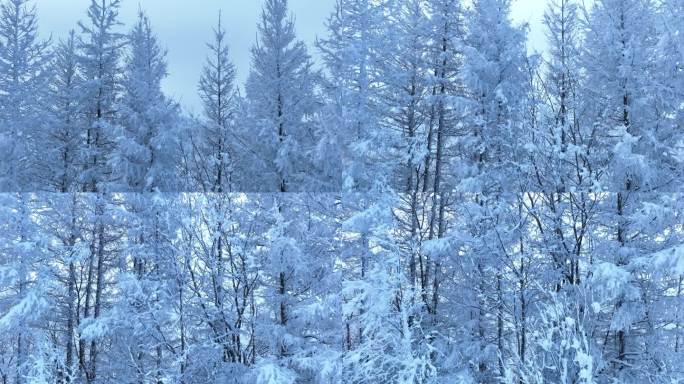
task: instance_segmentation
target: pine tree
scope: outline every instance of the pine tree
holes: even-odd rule
[[[173,137],[177,116],[177,107],[165,97],[161,89],[161,83],[167,75],[166,55],[160,46],[147,16],[141,10],[137,22],[129,36],[130,53],[127,59],[123,81],[123,93],[119,112],[123,131],[117,139],[116,146],[110,162],[115,171],[114,182],[116,190],[135,191],[173,190],[178,185],[174,181],[176,176]]]
[[[579,47],[580,31],[579,6],[571,1],[551,2],[545,16],[548,40],[552,47],[550,60],[546,64],[546,72],[531,74],[540,77],[542,85],[537,91],[544,103],[540,103],[539,130],[529,125],[526,134],[534,143],[529,154],[529,168],[530,187],[539,191],[539,205],[529,211],[544,233],[555,271],[556,291],[568,284],[577,286],[580,281],[580,269],[581,257],[584,253],[583,244],[586,240],[587,224],[593,213],[590,207],[596,200],[586,193],[592,189],[596,174],[592,176],[594,161],[591,145],[596,133],[582,116],[579,103],[580,91],[580,52]]]
[[[519,172],[516,162],[516,141],[521,135],[520,108],[524,97],[525,77],[523,70],[525,66],[525,36],[524,31],[511,25],[510,16],[510,2],[506,0],[482,0],[474,2],[473,11],[469,16],[463,79],[473,104],[469,106],[473,126],[471,135],[473,142],[468,144],[476,149],[469,158],[476,169],[475,174],[480,189],[472,192],[493,193],[518,190],[514,176]]]
[[[178,343],[175,335],[174,316],[175,283],[173,278],[174,250],[171,244],[175,227],[174,220],[169,220],[172,206],[162,195],[135,194],[125,194],[124,202],[126,209],[126,241],[122,242],[121,270],[116,279],[116,289],[122,293],[115,298],[112,305],[104,314],[109,333],[116,342],[107,353],[108,371],[113,371],[117,377],[127,377],[131,381],[152,381],[159,382],[177,375],[177,366],[173,363],[176,358],[176,351],[165,346]],[[114,362],[118,356],[127,356],[126,362]]]
[[[664,137],[670,133],[658,110],[660,91],[654,71],[657,67],[657,31],[655,27],[655,8],[653,2],[605,0],[597,3],[589,14],[583,66],[588,78],[584,93],[593,124],[601,129],[600,144],[605,149],[603,189],[611,192],[608,199],[604,199],[600,219],[610,236],[600,236],[600,245],[610,257],[602,258],[591,275],[597,290],[611,281],[617,287],[610,294],[603,296],[603,304],[611,308],[606,331],[608,335],[604,349],[604,358],[610,366],[609,375],[637,381],[647,370],[657,370],[662,363],[660,358],[651,348],[647,339],[639,337],[642,327],[653,328],[653,317],[645,315],[638,301],[649,301],[650,287],[639,275],[645,266],[635,264],[637,256],[658,249],[658,242],[641,228],[639,218],[644,210],[649,211],[662,204],[657,190],[667,190],[668,181],[674,179],[669,166],[654,167],[654,164],[668,164],[671,160],[667,149],[670,145]],[[657,231],[655,224],[650,230]]]
[[[51,357],[45,357],[37,373],[49,379],[44,380],[65,384],[75,382],[80,370],[77,364],[77,329],[81,319],[80,314],[79,285],[82,281],[80,275],[82,266],[88,256],[88,247],[83,225],[86,205],[84,197],[76,193],[51,193],[37,195],[33,211],[30,215],[34,217],[39,226],[38,230],[49,244],[46,265],[52,277],[47,295],[51,298],[51,316],[47,326],[55,329],[52,345],[47,345],[46,350],[50,352]]]
[[[492,308],[485,312],[481,309],[476,312],[473,332],[479,336],[477,376],[483,381],[505,376],[506,365],[512,349],[505,338],[507,318],[511,315],[507,309],[513,278],[510,268],[519,251],[515,251],[519,236],[513,231],[524,219],[520,210],[515,209],[517,200],[511,192],[523,191],[525,186],[521,185],[520,170],[517,141],[521,138],[522,120],[522,107],[525,95],[526,80],[524,71],[526,55],[524,30],[513,26],[510,20],[510,2],[506,0],[480,0],[474,2],[472,11],[466,15],[466,33],[462,77],[469,100],[466,106],[469,132],[464,144],[464,162],[472,178],[466,179],[460,186],[472,201],[464,204],[465,214],[473,215],[468,230],[472,235],[472,261],[469,268],[475,281],[473,293],[480,307]]]
[[[299,380],[330,379],[332,372],[322,372],[318,369],[323,365],[336,365],[325,358],[338,355],[326,343],[341,343],[341,336],[336,333],[338,308],[334,300],[340,288],[337,274],[333,272],[334,260],[327,251],[335,246],[329,241],[337,228],[331,224],[331,211],[336,201],[327,195],[289,194],[272,199],[264,209],[268,209],[269,229],[265,237],[269,247],[263,259],[261,267],[264,285],[270,289],[264,294],[269,304],[269,319],[264,325],[267,334],[272,338],[263,342],[270,347],[266,358],[278,361],[277,366],[295,373]]]
[[[0,196],[3,200],[1,216],[5,218],[3,222],[4,235],[0,244],[2,267],[0,275],[0,284],[7,293],[3,293],[0,303],[0,333],[6,346],[3,360],[10,360],[12,364],[5,376],[12,375],[12,382],[16,384],[25,383],[36,355],[44,334],[34,327],[40,322],[50,304],[45,294],[48,282],[44,259],[45,244],[41,233],[36,227],[30,216],[32,202],[30,194],[4,194]],[[10,216],[17,220],[9,220]]]
[[[427,148],[424,162],[423,191],[429,200],[429,217],[427,233],[427,241],[441,241],[447,230],[447,212],[454,182],[449,176],[453,173],[448,171],[452,165],[448,159],[455,154],[452,147],[454,137],[460,135],[458,119],[462,113],[459,98],[463,96],[461,76],[463,56],[461,49],[464,37],[462,3],[457,0],[433,0],[427,2],[427,12],[431,14],[429,29],[431,76],[431,96],[429,106],[427,128]],[[427,307],[432,316],[436,316],[440,298],[439,290],[442,270],[440,260],[432,260],[426,254],[425,269],[422,284],[423,295],[428,294],[431,298]]]
[[[344,307],[345,313],[350,315],[361,312],[358,319],[362,338],[361,343],[345,355],[345,379],[352,383],[394,382],[399,383],[428,383],[435,374],[435,367],[431,364],[428,344],[419,339],[420,333],[415,333],[417,327],[411,325],[410,318],[416,309],[411,306],[411,295],[416,292],[409,288],[404,274],[405,266],[401,265],[397,257],[381,253],[370,268],[367,279],[360,281],[348,281],[344,292],[353,297]]]
[[[349,327],[353,327],[357,336],[354,343],[349,343],[348,350],[343,357],[344,382],[363,383],[382,381],[402,383],[429,383],[436,373],[432,357],[432,345],[420,327],[421,321],[411,320],[421,315],[422,302],[416,297],[421,293],[408,281],[396,239],[392,237],[394,223],[391,211],[397,198],[388,193],[376,200],[369,201],[367,208],[357,211],[343,223],[343,229],[360,237],[363,241],[354,258],[360,259],[362,272],[344,280],[342,294],[344,301],[342,308],[343,316],[353,321]]]
[[[671,127],[667,131],[672,135],[670,140],[672,144],[668,151],[673,160],[668,166],[673,168],[667,171],[672,173],[674,177],[664,189],[677,194],[679,190],[673,186],[679,185],[684,177],[677,169],[682,170],[682,162],[684,162],[684,140],[681,127],[684,126],[684,106],[678,102],[684,99],[684,51],[684,32],[684,24],[678,16],[684,9],[684,5],[677,1],[663,1],[660,7],[659,17],[665,22],[659,24],[661,28],[659,32],[658,54],[660,58],[657,70],[659,78],[662,107],[665,123]]]
[[[36,188],[45,189],[48,187],[36,180],[37,161],[43,123],[39,116],[40,111],[44,108],[46,89],[49,41],[40,41],[38,34],[38,22],[36,9],[28,4],[28,0],[7,0],[0,5],[0,91],[3,95],[0,99],[0,150],[2,158],[0,162],[0,191],[9,192],[22,190],[26,191]]]
[[[340,149],[343,164],[342,175],[342,189],[349,191],[366,191],[383,184],[390,172],[387,146],[394,141],[392,137],[382,126],[385,115],[382,110],[380,103],[381,94],[378,90],[384,83],[378,71],[385,49],[391,44],[386,44],[388,22],[385,16],[385,10],[392,9],[392,1],[346,0],[337,0],[335,11],[328,21],[328,38],[317,42],[330,75],[326,87],[329,106],[326,121],[338,127],[338,132],[333,140]]]
[[[401,132],[402,139],[399,143],[399,147],[394,149],[403,165],[392,171],[398,174],[391,180],[397,189],[409,193],[422,191],[422,176],[425,171],[423,167],[427,149],[427,108],[429,103],[430,79],[429,31],[430,23],[424,0],[411,0],[397,4],[398,17],[392,20],[389,33],[393,36],[390,54],[391,60],[384,61],[381,67],[386,84],[383,95],[384,107],[397,113],[389,113],[391,119],[387,128]]]
[[[548,102],[544,107],[542,124],[548,125],[548,128],[535,135],[537,150],[545,153],[541,159],[532,159],[536,167],[543,169],[535,181],[543,191],[561,193],[588,187],[592,181],[589,174],[591,169],[587,143],[591,138],[591,132],[587,132],[581,119],[578,102],[580,81],[579,69],[581,28],[580,11],[578,4],[571,0],[550,1],[544,17],[547,39],[551,47],[550,58],[546,64],[545,84],[540,91]]]
[[[204,116],[187,116],[161,91],[167,70],[166,55],[143,13],[126,39],[117,33],[118,0],[92,0],[83,36],[72,33],[49,54],[36,36],[36,11],[23,0],[5,0],[0,7],[0,137],[18,149],[1,152],[0,179],[7,191],[33,188],[35,192],[0,194],[0,384],[197,383],[577,383],[681,383],[684,331],[684,201],[679,189],[682,177],[682,11],[679,0],[599,0],[588,10],[571,0],[552,0],[544,18],[550,50],[541,55],[526,55],[525,28],[512,23],[510,0],[338,0],[327,25],[329,36],[318,43],[324,67],[320,74],[296,33],[286,0],[267,0],[261,15],[245,99],[240,96],[220,19],[199,88]],[[203,193],[165,193],[180,188]]]
[[[50,115],[48,132],[40,142],[50,149],[50,153],[45,157],[41,170],[44,174],[42,179],[50,189],[62,193],[79,191],[80,155],[82,134],[85,130],[85,122],[82,115],[80,93],[84,85],[83,80],[78,64],[77,39],[74,31],[72,29],[68,39],[60,43],[54,54],[54,74],[52,78],[50,89]]]
[[[197,182],[201,191],[222,193],[232,191],[234,183],[233,176],[236,158],[233,145],[234,131],[234,122],[237,98],[235,87],[236,70],[229,57],[229,50],[226,40],[226,32],[222,24],[220,13],[218,23],[214,33],[214,42],[208,45],[210,52],[203,70],[199,85],[199,90],[203,105],[205,120],[200,122],[201,132],[193,141],[195,152],[193,159]]]
[[[194,335],[200,339],[188,347],[188,353],[202,354],[201,360],[189,355],[185,375],[194,373],[211,380],[217,380],[246,375],[248,367],[255,364],[260,346],[256,341],[256,290],[260,288],[260,265],[257,261],[260,253],[259,245],[264,244],[263,235],[266,231],[263,211],[257,201],[240,199],[234,194],[196,194],[189,197],[181,207],[187,219],[180,220],[183,239],[186,244],[185,265],[187,276],[188,313],[199,319],[199,324],[190,323],[187,335]]]
[[[319,106],[315,95],[316,75],[312,69],[312,63],[303,42],[296,40],[294,21],[288,14],[287,0],[266,0],[258,27],[259,40],[252,50],[252,65],[246,88],[250,112],[250,119],[254,124],[253,143],[259,145],[254,149],[265,164],[265,168],[258,173],[263,173],[264,178],[261,182],[269,192],[286,192],[307,190],[307,186],[315,182],[316,176],[309,173],[314,169],[311,157],[311,152],[317,143],[318,133],[313,123],[313,116]]]
[[[79,45],[79,65],[82,71],[85,83],[81,92],[82,104],[86,118],[87,125],[81,150],[82,168],[80,176],[81,191],[96,192],[105,190],[112,177],[112,171],[108,163],[113,148],[118,119],[116,106],[120,96],[120,84],[121,76],[120,61],[122,56],[123,36],[115,30],[120,24],[117,19],[121,0],[92,0],[88,9],[89,24],[79,23],[83,36]]]

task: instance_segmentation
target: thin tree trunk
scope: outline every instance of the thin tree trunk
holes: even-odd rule
[[[96,245],[97,240],[96,235],[96,228],[93,228],[93,237],[90,244],[90,254],[88,260],[87,275],[85,293],[85,300],[83,312],[83,319],[87,319],[90,315],[92,296],[93,279],[95,266],[95,258],[97,246]],[[78,351],[79,363],[79,370],[89,383],[91,382],[88,367],[86,361],[86,354],[87,350],[86,343],[79,332],[79,347]]]
[[[104,281],[104,253],[105,241],[104,224],[100,221],[98,224],[98,236],[97,259],[97,269],[96,286],[94,310],[94,319],[100,318],[102,309],[102,296],[105,282]],[[89,383],[95,380],[97,376],[97,368],[98,346],[97,341],[93,340],[91,343],[90,358],[90,362]],[[98,214],[103,215],[102,210]],[[98,208],[103,210],[103,207]]]
[[[504,324],[504,314],[502,283],[502,279],[501,274],[498,274],[496,278],[497,304],[497,346],[499,353],[498,360],[499,374],[501,378],[505,377],[504,365],[503,364],[504,346],[503,342]]]
[[[527,298],[525,294],[526,285],[525,278],[525,272],[524,243],[521,236],[520,243],[520,255],[519,284],[520,316],[521,326],[519,353],[522,364],[525,364],[526,357],[527,331]]]
[[[676,318],[675,323],[675,345],[674,352],[679,354],[680,344],[680,331],[681,327],[680,320],[680,310],[677,310],[676,315],[675,313]],[[676,298],[678,303],[680,301],[682,293],[682,284],[684,277],[680,275],[678,279],[677,288],[677,293]]]
[[[625,246],[625,237],[623,225],[624,207],[624,196],[622,192],[618,192],[617,197],[618,225],[617,232],[617,240],[621,248]],[[616,332],[618,353],[617,354],[617,359],[621,362],[625,360],[626,354],[626,335],[625,330],[621,329]],[[624,304],[624,298],[621,294],[616,304],[616,311],[619,311]],[[623,266],[626,264],[626,260],[622,260],[622,256],[618,256],[617,266]]]
[[[66,351],[65,364],[65,369],[66,383],[70,383],[73,374],[72,370],[73,362],[73,352],[74,348],[73,344],[75,319],[74,318],[76,309],[75,308],[75,292],[76,274],[74,262],[69,262],[69,273],[67,295],[68,304],[67,307],[68,312],[67,319],[66,340],[65,353]]]

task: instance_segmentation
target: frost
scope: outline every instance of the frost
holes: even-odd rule
[[[0,318],[0,330],[5,330],[6,332],[24,324],[39,319],[49,307],[49,303],[44,295],[44,292],[39,292],[36,290],[31,290],[28,294],[17,303],[11,306],[9,310],[4,313]]]
[[[84,340],[91,341],[95,341],[100,340],[111,334],[114,328],[114,319],[109,317],[100,317],[98,318],[90,317],[83,320],[80,327],[81,336]]]
[[[425,254],[433,257],[440,258],[444,257],[448,255],[453,252],[454,247],[453,247],[451,239],[447,238],[439,238],[441,239],[428,240],[422,244],[422,249]]]
[[[629,283],[631,279],[631,274],[624,269],[612,263],[607,262],[603,262],[594,267],[591,280],[597,289],[604,298],[611,299],[615,298],[624,293],[628,290]]]
[[[671,323],[669,323],[664,326],[663,327],[664,330],[671,331],[679,328],[677,324]]]
[[[684,246],[680,245],[655,253],[653,256],[652,264],[655,272],[667,274],[673,276],[679,276],[684,275]]]
[[[594,383],[594,377],[593,358],[589,355],[581,351],[577,351],[575,357],[575,361],[578,365],[580,369],[578,377],[580,383]]]
[[[292,384],[296,382],[297,378],[296,373],[289,369],[282,367],[274,362],[260,362],[257,368],[256,379],[256,384]]]

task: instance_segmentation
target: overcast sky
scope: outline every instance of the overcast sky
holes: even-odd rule
[[[190,111],[199,112],[199,102],[196,90],[200,72],[206,55],[206,42],[212,38],[212,28],[216,25],[218,11],[222,10],[234,61],[237,67],[239,80],[242,85],[249,69],[249,50],[256,39],[256,22],[261,9],[262,0],[122,0],[120,18],[127,30],[135,19],[139,5],[147,12],[162,43],[168,50],[169,76],[164,85],[166,92]],[[39,11],[41,34],[52,35],[54,39],[62,38],[71,29],[76,28],[77,21],[86,19],[86,10],[91,0],[35,0]],[[317,36],[325,36],[325,22],[332,10],[335,0],[290,0],[290,7],[296,18],[296,26],[299,37],[308,43],[313,54],[313,42]],[[530,42],[533,49],[542,50],[544,37],[541,21],[545,0],[514,0],[513,17],[516,23],[529,22],[531,29]]]

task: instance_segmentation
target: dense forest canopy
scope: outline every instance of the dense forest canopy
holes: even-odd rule
[[[47,40],[38,35],[37,1],[0,0],[0,384],[209,383],[275,384],[390,383],[411,384],[684,383],[684,2],[680,0],[596,0],[589,6],[578,0],[548,0],[544,21],[549,49],[542,55],[528,53],[526,28],[510,22],[511,0],[338,0],[328,19],[326,34],[311,47],[300,41],[286,0],[264,0],[247,82],[240,88],[226,35],[231,29],[218,14],[197,89],[204,111],[191,116],[161,89],[168,72],[166,51],[143,9],[134,25],[122,25],[118,12],[122,0],[93,0],[71,34]]]

